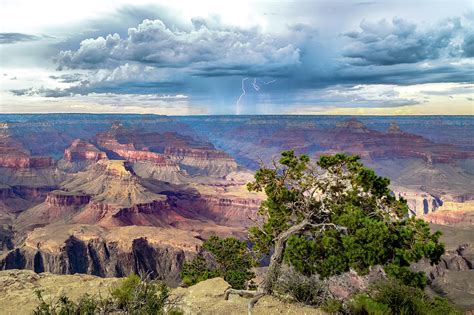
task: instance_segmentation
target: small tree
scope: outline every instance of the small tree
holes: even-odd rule
[[[207,279],[217,277],[223,277],[234,289],[242,289],[246,288],[248,281],[253,278],[254,274],[250,270],[254,264],[254,260],[249,251],[245,242],[232,237],[222,239],[216,236],[212,236],[203,242],[203,252],[199,253],[191,262],[184,264],[181,274],[184,283],[188,285],[192,285]]]
[[[284,260],[300,272],[309,275],[318,273],[322,278],[347,271],[351,268],[361,273],[366,273],[371,265],[384,265],[388,274],[404,281],[415,279],[416,285],[422,286],[425,280],[421,274],[412,274],[408,268],[411,263],[426,257],[433,263],[437,263],[444,251],[444,245],[439,243],[440,233],[431,233],[428,225],[420,219],[408,218],[408,208],[405,200],[394,198],[389,189],[389,180],[378,176],[371,170],[364,167],[357,156],[349,156],[342,154],[321,157],[317,164],[311,164],[308,155],[296,156],[293,151],[282,152],[282,157],[270,167],[263,166],[255,173],[255,181],[247,185],[250,191],[265,191],[267,198],[259,208],[260,222],[249,230],[249,237],[253,244],[255,253],[260,256],[271,255],[266,276],[256,291],[248,291],[229,289],[225,295],[226,300],[231,293],[254,295],[253,299],[249,302],[249,313],[258,299],[267,294],[271,294]]]

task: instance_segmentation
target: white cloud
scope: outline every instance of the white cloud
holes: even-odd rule
[[[201,22],[199,28],[186,31],[172,29],[164,24],[161,20],[145,20],[136,27],[129,28],[127,38],[122,38],[117,34],[112,34],[94,39],[87,39],[81,42],[79,50],[73,51],[61,51],[57,58],[57,62],[61,68],[79,68],[88,69],[116,67],[126,62],[138,62],[158,67],[181,68],[188,68],[192,71],[201,72],[207,76],[221,75],[221,72],[233,74],[244,74],[254,71],[280,72],[299,64],[300,60],[299,49],[291,42],[295,39],[285,33],[279,36],[263,33],[259,28],[243,29],[221,25],[217,28],[209,28]]]

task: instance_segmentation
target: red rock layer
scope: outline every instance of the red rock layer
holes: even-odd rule
[[[87,195],[72,195],[66,192],[62,193],[62,192],[55,191],[47,194],[45,202],[49,205],[57,207],[79,206],[88,204],[92,198]]]
[[[40,157],[30,156],[29,152],[25,149],[22,144],[14,139],[4,130],[0,135],[0,167],[19,169],[22,168],[36,168],[49,167],[54,165],[54,160],[50,157]]]
[[[101,203],[92,201],[87,208],[75,217],[74,221],[80,223],[98,224],[106,227],[135,225],[142,226],[165,226],[185,219],[172,210],[168,202],[164,201],[155,200],[151,202],[145,203],[135,204],[129,207],[123,207],[115,205]]]
[[[466,216],[466,212],[464,211],[458,210],[460,211],[441,211],[430,213],[424,216],[424,220],[434,224],[449,225],[457,224],[465,221]]]
[[[93,145],[86,141],[79,139],[75,139],[69,148],[65,149],[64,154],[64,159],[70,162],[81,161],[85,160],[90,161],[96,161],[107,158],[106,153],[99,150]]]
[[[186,209],[199,214],[204,217],[211,219],[221,224],[225,224],[243,226],[247,226],[252,223],[249,218],[255,218],[256,214],[261,202],[261,199],[242,198],[234,196],[228,196],[222,197],[215,195],[201,195],[200,197],[188,199],[182,198],[176,201],[179,208]]]
[[[150,151],[138,150],[135,147],[132,143],[123,144],[118,142],[113,132],[109,132],[97,135],[97,143],[102,147],[115,153],[121,157],[128,160],[133,162],[142,161],[150,161],[158,165],[167,166],[174,166],[175,164],[171,161],[167,159],[164,155]]]
[[[291,129],[282,129],[276,132],[271,139],[266,139],[264,144],[267,146],[274,146],[288,148],[300,148],[302,144],[312,143],[311,139],[317,139],[317,152],[322,153],[347,152],[359,155],[364,158],[370,159],[419,158],[428,162],[439,163],[449,163],[456,160],[470,158],[474,158],[474,152],[461,149],[450,144],[443,144],[435,143],[421,136],[404,132],[400,128],[396,123],[392,123],[386,133],[369,129],[361,122],[353,119],[347,121],[339,122],[335,128],[321,129],[307,129],[303,130]]]
[[[177,158],[191,157],[189,158],[209,160],[219,159],[234,160],[228,156],[225,152],[217,150],[211,149],[196,149],[192,148],[174,147],[167,147],[165,150],[165,155],[179,157]]]

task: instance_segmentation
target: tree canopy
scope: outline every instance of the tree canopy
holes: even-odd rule
[[[329,156],[322,156],[316,164],[312,164],[307,155],[296,156],[293,151],[284,151],[279,161],[270,166],[263,166],[255,173],[255,181],[247,185],[249,189],[255,191],[265,191],[267,198],[259,208],[260,223],[249,229],[250,239],[254,245],[254,251],[260,255],[272,255],[269,271],[276,274],[283,261],[291,265],[300,272],[307,275],[316,274],[324,278],[353,269],[360,274],[367,273],[370,267],[376,265],[383,265],[387,274],[396,278],[406,284],[423,287],[427,282],[423,274],[411,272],[407,266],[425,257],[432,263],[437,263],[444,252],[444,245],[439,242],[440,232],[431,233],[429,225],[423,220],[408,216],[408,209],[406,201],[393,195],[389,188],[390,180],[376,175],[374,171],[365,167],[360,161],[359,157],[340,154]],[[271,291],[271,278],[277,275],[270,275],[265,290]]]

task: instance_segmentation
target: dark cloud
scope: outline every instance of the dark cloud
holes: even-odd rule
[[[64,83],[72,83],[79,82],[84,79],[82,78],[85,77],[81,74],[75,73],[69,73],[71,74],[53,75],[49,76],[49,78],[56,80],[59,82]]]
[[[419,30],[416,24],[407,21],[402,19],[395,18],[391,21],[383,20],[374,23],[363,20],[360,25],[361,31],[351,32],[345,34],[351,41],[350,45],[343,51],[344,56],[352,59],[351,63],[355,64],[392,65],[404,63],[415,63],[420,61],[437,59],[444,56],[460,57],[462,51],[455,41],[463,29],[461,22],[459,18],[446,19],[433,27],[425,30]]]
[[[464,54],[464,56],[469,57],[474,57],[474,33],[467,35],[464,39],[464,41],[462,47]]]
[[[42,37],[40,37],[34,35],[19,33],[0,33],[0,44],[9,44],[21,42],[25,42],[38,40]]]
[[[57,88],[53,89],[45,88],[31,88],[27,89],[16,89],[10,90],[11,93],[16,96],[39,96],[56,98],[61,97],[72,96],[72,93],[68,90]]]

